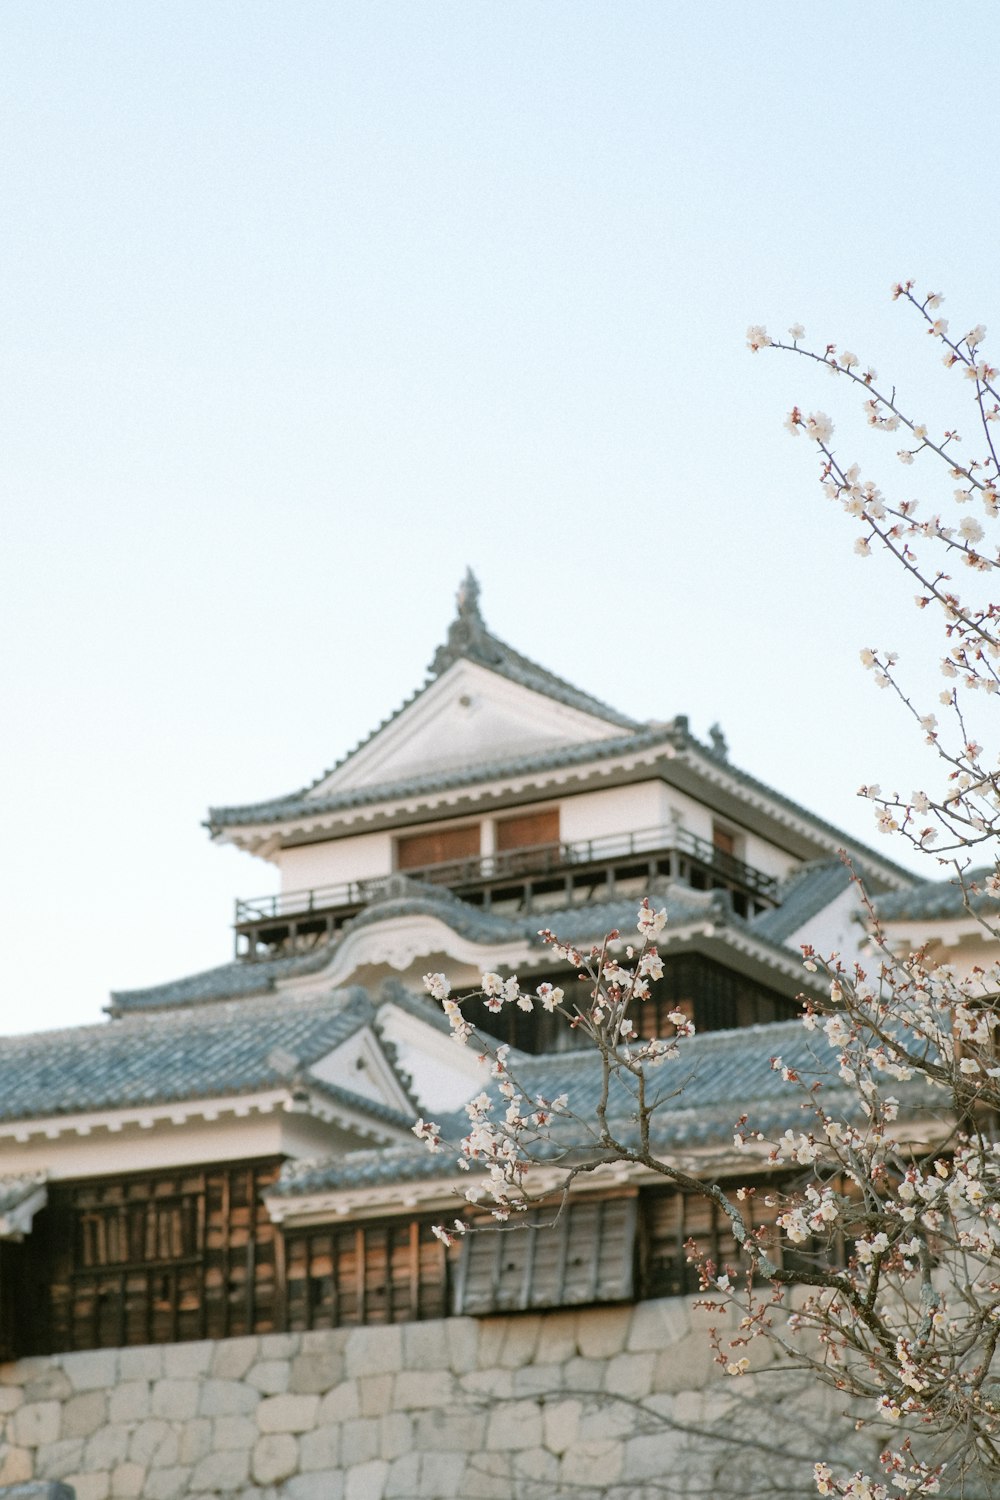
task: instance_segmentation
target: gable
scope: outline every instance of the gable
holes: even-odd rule
[[[308,799],[321,799],[334,792],[389,783],[432,772],[499,761],[523,755],[620,736],[621,726],[560,701],[467,659],[460,659],[343,763],[309,791]]]

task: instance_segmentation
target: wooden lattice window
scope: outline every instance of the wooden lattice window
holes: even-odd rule
[[[480,828],[477,823],[453,828],[445,827],[424,833],[402,836],[397,841],[397,866],[399,870],[413,869],[462,859],[479,857],[480,851]]]
[[[262,1199],[263,1190],[277,1178],[279,1162],[257,1161],[50,1186],[48,1207],[39,1215],[31,1242],[39,1280],[44,1276],[44,1308],[32,1337],[43,1352],[229,1336],[272,1331],[282,1322],[278,1237]]]
[[[648,1298],[697,1292],[699,1288],[697,1259],[709,1256],[721,1274],[723,1266],[741,1267],[741,1256],[729,1219],[718,1204],[696,1192],[687,1193],[671,1189],[653,1189],[643,1194],[642,1208],[643,1214],[641,1279],[640,1295]],[[743,1200],[739,1206],[750,1229],[773,1224],[778,1209],[766,1205],[766,1191],[761,1187],[754,1195]],[[693,1240],[695,1260],[689,1263],[687,1246]]]
[[[567,1203],[554,1227],[546,1227],[551,1219],[552,1212],[532,1211],[524,1227],[504,1230],[489,1225],[464,1239],[455,1279],[453,1310],[456,1314],[480,1314],[624,1300],[633,1296],[636,1217],[636,1197],[620,1197]]]
[[[432,1233],[433,1220],[410,1219],[332,1226],[287,1233],[286,1242],[288,1327],[293,1331],[363,1324],[383,1324],[446,1316],[446,1249]]]
[[[560,840],[560,817],[558,808],[549,810],[521,814],[497,820],[495,828],[496,847],[498,851],[558,844]]]

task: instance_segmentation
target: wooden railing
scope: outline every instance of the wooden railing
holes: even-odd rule
[[[489,905],[489,894],[508,883],[537,882],[548,877],[565,876],[568,894],[573,891],[575,874],[606,869],[611,877],[632,862],[648,861],[651,873],[665,873],[678,879],[688,879],[693,865],[714,884],[745,894],[759,904],[768,905],[775,903],[777,880],[697,835],[675,827],[658,827],[584,840],[535,845],[438,863],[391,874],[236,901],[235,928],[248,936],[259,926],[341,913],[346,916],[385,892],[387,885],[401,874],[411,880],[442,886],[458,894],[484,893],[480,904]]]

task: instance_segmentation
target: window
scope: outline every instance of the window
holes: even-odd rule
[[[537,812],[527,813],[499,819],[496,824],[496,849],[501,852],[507,850],[557,844],[560,840],[560,821],[559,808]]]
[[[30,1352],[47,1352],[260,1333],[274,1330],[280,1317],[276,1233],[262,1200],[262,1192],[278,1176],[278,1161],[260,1161],[50,1186],[48,1207],[39,1214],[31,1237],[33,1273],[40,1287],[37,1315],[31,1318]]]
[[[467,858],[477,858],[480,854],[480,828],[478,823],[455,828],[445,827],[428,832],[400,837],[397,842],[397,870],[415,869]]]
[[[712,835],[713,846],[717,852],[730,857],[736,857],[736,835],[730,831],[717,824],[713,824]]]
[[[294,1331],[364,1324],[382,1324],[446,1316],[446,1251],[432,1232],[431,1220],[380,1221],[289,1233],[286,1242],[288,1328]]]
[[[517,1222],[525,1227],[498,1231],[489,1220],[485,1232],[465,1237],[455,1278],[453,1306],[454,1314],[480,1314],[624,1300],[633,1296],[636,1202],[634,1196],[596,1200],[582,1200],[566,1204],[554,1228],[527,1227],[549,1224],[555,1210],[535,1210]]]

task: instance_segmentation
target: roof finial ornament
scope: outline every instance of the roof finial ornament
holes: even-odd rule
[[[482,624],[482,619],[479,608],[480,585],[470,565],[460,583],[456,596],[457,613],[459,618],[474,619]]]
[[[722,760],[728,760],[728,742],[720,725],[716,722],[709,728],[709,736],[711,744],[711,754]]]
[[[498,644],[488,631],[479,608],[480,585],[470,566],[459,586],[456,596],[456,615],[449,628],[446,643],[439,647],[429,668],[433,675],[438,676],[457,660],[462,658],[477,660],[486,664],[495,664],[502,660],[502,653]]]

